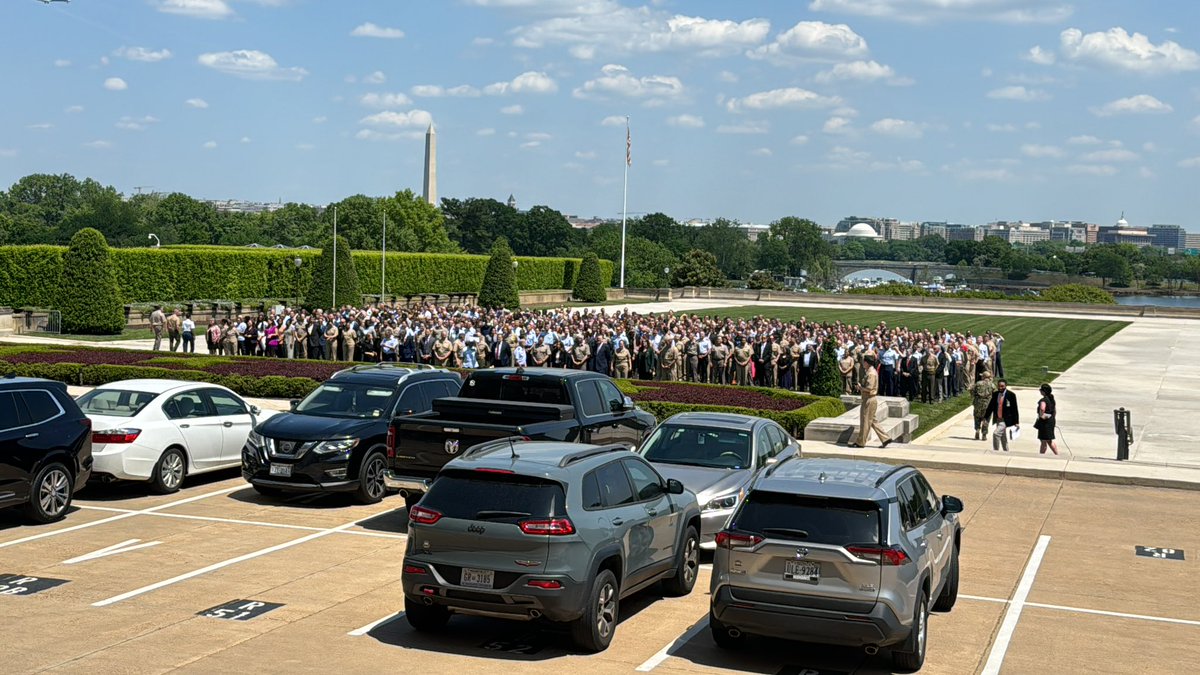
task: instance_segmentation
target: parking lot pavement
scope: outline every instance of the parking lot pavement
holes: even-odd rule
[[[556,673],[573,668],[589,673],[890,673],[888,654],[755,639],[745,651],[726,652],[713,645],[707,626],[708,568],[689,597],[664,599],[649,591],[622,602],[622,620],[610,649],[598,655],[579,654],[561,629],[458,616],[443,635],[418,634],[404,621],[399,571],[406,542],[405,513],[396,496],[374,506],[357,505],[344,495],[296,496],[277,501],[260,497],[234,474],[195,479],[176,495],[153,496],[137,485],[106,486],[81,493],[76,510],[63,522],[41,527],[23,526],[13,513],[0,514],[0,576],[0,595],[0,624],[7,628],[0,650],[4,672],[196,672],[398,672],[455,673],[517,668],[523,673]],[[961,595],[955,610],[931,617],[927,668],[929,673],[1187,672],[1200,662],[1200,595],[1195,585],[1200,536],[1194,525],[1200,493],[1089,484],[983,474],[929,471],[935,489],[965,501]]]

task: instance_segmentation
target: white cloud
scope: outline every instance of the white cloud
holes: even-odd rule
[[[783,65],[792,64],[802,59],[823,57],[848,58],[864,56],[869,52],[866,40],[855,32],[847,24],[830,24],[818,21],[801,21],[791,28],[776,36],[775,40],[746,52],[751,59],[760,59]]]
[[[992,90],[987,93],[988,98],[1000,100],[1008,100],[1024,102],[1034,102],[1045,101],[1050,98],[1049,94],[1041,90],[1028,88],[1017,85],[1012,86],[1008,86]]]
[[[405,37],[404,31],[398,28],[384,27],[371,22],[367,22],[358,26],[351,31],[350,35],[357,37],[365,37],[387,39],[399,39]]]
[[[658,167],[665,167],[670,165],[670,159],[652,159],[652,165]]]
[[[82,144],[87,148],[103,150],[112,148],[114,145],[111,141],[103,140],[95,140]]]
[[[14,148],[6,148],[0,147],[0,158],[12,158],[18,156],[18,150]]]
[[[727,109],[734,112],[747,110],[790,109],[811,109],[832,107],[842,105],[843,101],[839,96],[824,96],[805,89],[794,87],[789,87],[767,91],[758,92],[742,98],[733,98],[726,102]]]
[[[722,70],[717,74],[716,79],[719,81],[726,83],[735,83],[739,81],[739,77],[737,74],[727,70]]]
[[[746,134],[763,134],[768,133],[770,127],[768,121],[745,121],[737,124],[727,125],[720,125],[716,128],[717,133],[741,135]]]
[[[765,147],[761,147],[751,151],[751,154],[755,156],[766,157],[770,157],[773,153],[771,149]]]
[[[73,64],[70,60],[64,59],[56,59],[53,63],[54,66],[58,68],[64,68],[69,67]]]
[[[204,99],[200,98],[190,98],[185,101],[186,105],[192,108],[201,109],[205,109],[209,107],[209,105]]]
[[[1017,131],[1017,127],[1010,123],[1000,124],[990,123],[986,125],[986,129],[990,132],[999,133],[1013,133]]]
[[[323,124],[328,121],[328,117],[324,115],[320,115],[313,118],[311,123],[318,124]]]
[[[874,133],[901,138],[915,139],[923,137],[922,126],[914,122],[892,118],[884,118],[873,123],[870,128]]]
[[[78,114],[84,112],[85,108],[81,105],[72,105],[64,109],[64,112],[68,114]]]
[[[1148,167],[1143,166],[1139,168],[1139,176],[1144,179],[1152,179],[1157,177],[1157,174],[1153,170]]]
[[[159,62],[168,59],[172,57],[172,52],[168,49],[163,49],[156,51],[143,47],[127,47],[123,46],[115,51],[114,55],[128,60],[151,63]]]
[[[205,142],[202,147],[207,150],[211,150],[217,148],[218,144],[214,140],[210,140]]]
[[[1053,52],[1045,50],[1039,46],[1033,46],[1022,58],[1033,63],[1040,65],[1050,65],[1054,64],[1056,60],[1056,56]]]
[[[1119,99],[1091,109],[1095,115],[1104,117],[1127,114],[1164,114],[1173,112],[1173,107],[1151,95],[1143,94]]]
[[[1120,70],[1153,74],[1192,71],[1200,69],[1200,54],[1169,40],[1155,46],[1145,35],[1136,32],[1131,35],[1119,26],[1106,31],[1086,34],[1075,28],[1066,29],[1060,34],[1061,48],[1064,56],[1071,61]]]
[[[432,115],[428,112],[417,108],[408,112],[384,111],[362,118],[359,123],[367,126],[388,127],[399,127],[403,128],[412,127],[426,128],[432,123]]]
[[[603,126],[622,126],[626,124],[626,119],[624,116],[612,115],[602,119],[600,123]]]
[[[1182,160],[1177,163],[1177,166],[1181,168],[1191,169],[1200,168],[1200,156]]]
[[[1067,143],[1074,145],[1097,145],[1104,142],[1099,138],[1091,135],[1077,135],[1068,139]]]
[[[1046,158],[1060,158],[1064,156],[1064,151],[1057,146],[1033,144],[1026,144],[1021,146],[1021,153],[1028,157],[1041,159]]]
[[[1048,0],[812,0],[808,7],[814,11],[825,11],[917,23],[939,20],[971,20],[994,21],[1009,23],[1055,23],[1068,18],[1074,11],[1070,4],[1060,3],[1056,4]]]
[[[506,115],[521,115],[524,113],[524,109],[522,105],[518,104],[514,104],[508,106],[502,107],[499,112]]]
[[[1126,149],[1111,149],[1095,151],[1081,156],[1082,161],[1101,163],[1122,162],[1135,161],[1140,158],[1138,154]]]
[[[247,136],[243,136],[240,140],[240,143],[244,144],[248,144],[252,142],[251,138]]]
[[[104,88],[110,91],[125,91],[128,87],[127,83],[121,78],[117,77],[112,77],[105,80],[103,84]]]
[[[1142,146],[1143,151],[1149,153],[1153,153],[1158,151],[1158,147],[1156,143],[1152,142],[1145,142]]]
[[[831,69],[818,73],[814,79],[820,83],[828,83],[847,80],[869,82],[880,80],[888,80],[889,84],[898,85],[905,85],[912,84],[912,80],[908,78],[897,78],[893,69],[889,66],[881,64],[875,61],[863,61],[862,60],[835,64]]]
[[[311,151],[316,148],[315,144],[309,143],[299,143],[294,146],[296,150],[303,151]]]
[[[667,124],[671,126],[686,128],[701,128],[706,125],[702,117],[688,114],[682,114],[680,115],[666,118]]]
[[[850,120],[844,117],[839,117],[835,116],[828,119],[824,124],[822,129],[824,133],[836,135],[850,133],[853,131]]]
[[[530,132],[525,134],[525,139],[533,141],[547,141],[553,138],[552,134],[544,132]]]
[[[790,140],[790,143],[794,145],[806,145],[809,141],[809,137],[805,135],[797,135]]]
[[[381,71],[377,70],[363,77],[362,82],[366,84],[384,84],[387,80],[386,75]]]
[[[196,18],[213,19],[223,19],[232,16],[234,12],[225,0],[158,0],[157,7],[160,12],[182,15]]]
[[[274,80],[301,81],[309,72],[299,67],[282,67],[268,54],[255,50],[236,50],[224,52],[205,53],[198,56],[198,62],[202,65],[224,73],[247,79],[258,80]]]
[[[1098,176],[1102,177],[1115,175],[1119,169],[1110,165],[1077,165],[1071,165],[1066,168],[1067,172],[1072,174]]]
[[[143,131],[150,125],[160,121],[152,116],[146,116],[138,118],[127,116],[122,116],[115,125],[117,128],[128,131]]]
[[[483,92],[490,95],[500,95],[508,93],[529,93],[544,94],[556,92],[558,88],[557,83],[544,72],[527,71],[506,82],[498,82],[484,87]]]
[[[376,142],[386,142],[407,141],[417,140],[423,138],[424,132],[416,130],[402,131],[381,131],[373,129],[361,129],[354,135],[355,139]]]
[[[495,128],[483,128],[476,131],[476,135],[482,137],[493,136],[496,132]]]
[[[528,141],[519,145],[523,149],[533,149],[542,146],[542,141],[532,140],[534,141]]]
[[[476,88],[469,85],[462,85],[451,87],[445,87],[438,85],[414,85],[410,90],[414,96],[423,97],[478,97],[482,93]]]
[[[572,92],[576,98],[606,98],[610,96],[618,96],[648,99],[652,101],[660,101],[683,98],[685,91],[684,85],[678,77],[659,75],[638,77],[633,75],[629,69],[621,65],[609,64],[602,68],[600,77],[587,81]]]
[[[593,151],[576,151],[573,155],[577,158],[587,160],[593,160],[597,158],[597,153]]]
[[[53,128],[54,126],[52,123],[44,122],[42,123],[38,123],[27,125],[27,128],[33,130],[47,130]]]
[[[973,181],[988,181],[995,182],[1012,180],[1015,177],[1009,169],[1005,168],[975,168],[968,169],[958,174],[962,178]]]
[[[362,95],[359,102],[366,107],[382,109],[398,107],[408,105],[412,103],[411,99],[403,93],[371,92]]]

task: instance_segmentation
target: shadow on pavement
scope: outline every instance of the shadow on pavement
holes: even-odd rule
[[[707,627],[689,641],[672,652],[671,656],[699,666],[751,673],[790,675],[868,675],[897,672],[891,669],[890,652],[882,649],[876,656],[869,657],[860,649],[803,643],[750,636],[741,648],[730,650],[722,649],[714,643]]]
[[[30,536],[43,531],[57,527],[70,526],[69,520],[72,514],[81,510],[76,506],[71,506],[62,520],[45,525],[35,523],[26,517],[23,506],[19,505],[0,509],[0,532],[24,528]]]
[[[402,505],[393,510],[359,522],[358,527],[373,531],[400,534],[408,534],[408,512]]]
[[[106,483],[92,480],[88,482],[85,487],[74,495],[78,498],[96,502],[109,502],[151,496],[160,496],[152,490],[149,481],[115,481]],[[240,469],[236,467],[197,475],[189,475],[184,478],[180,491],[171,495],[164,495],[173,499],[184,498],[188,491],[218,483],[240,476]]]

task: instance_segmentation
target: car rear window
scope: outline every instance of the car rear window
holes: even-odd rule
[[[487,376],[471,376],[464,385],[458,396],[481,399],[560,405],[569,405],[570,401],[564,383],[558,378],[536,378],[528,376],[509,375],[505,376],[491,375]]]
[[[564,489],[560,483],[534,477],[476,471],[448,471],[439,476],[421,502],[421,506],[437,511],[447,518],[513,523],[528,518],[560,517],[566,514]]]
[[[120,417],[133,417],[137,414],[156,398],[157,394],[129,390],[109,389],[95,389],[76,400],[78,404],[84,413],[98,415]]]
[[[832,545],[871,544],[880,543],[881,527],[879,506],[871,501],[823,498],[753,490],[747,497],[743,506],[729,525],[729,529],[758,534],[774,538],[792,539]]]

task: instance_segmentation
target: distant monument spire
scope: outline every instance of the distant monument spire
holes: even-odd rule
[[[436,157],[437,147],[436,131],[431,121],[426,134],[423,197],[429,204],[437,206],[437,161]]]

